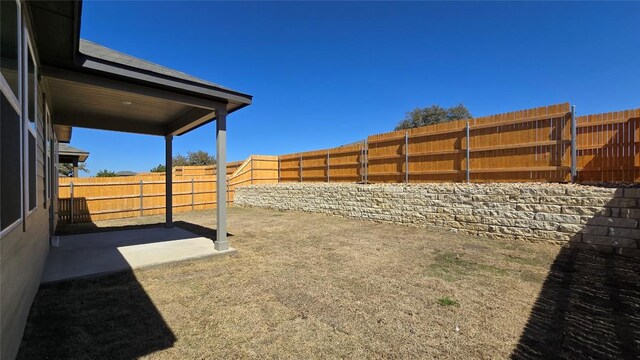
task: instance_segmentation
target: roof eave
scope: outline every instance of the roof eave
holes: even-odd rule
[[[248,105],[252,103],[253,96],[228,89],[207,85],[152,72],[92,57],[79,53],[78,56],[78,62],[82,70],[89,72],[112,77],[127,81],[132,81],[149,86],[158,87],[197,96],[211,99],[215,101]]]

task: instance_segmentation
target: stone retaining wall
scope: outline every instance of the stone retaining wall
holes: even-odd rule
[[[378,184],[371,185],[327,183],[282,183],[240,187],[236,190],[235,205],[258,207],[280,210],[291,210],[322,213],[369,220],[417,226],[439,226],[475,235],[497,238],[562,243],[572,242],[579,246],[607,249],[630,254],[639,254],[640,223],[640,188],[607,188],[591,186],[552,184]]]

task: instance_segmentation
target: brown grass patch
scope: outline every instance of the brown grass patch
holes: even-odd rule
[[[557,246],[544,244],[510,243],[432,229],[422,229],[301,213],[231,207],[229,215],[230,242],[239,251],[237,256],[196,260],[95,279],[81,280],[42,288],[35,301],[19,357],[25,359],[50,357],[199,359],[209,358],[506,358],[516,348],[549,269],[559,251]],[[177,220],[209,227],[214,227],[215,212],[176,213]],[[158,216],[100,222],[96,225],[110,227],[132,224],[163,222]],[[455,299],[455,306],[441,306],[439,299]]]

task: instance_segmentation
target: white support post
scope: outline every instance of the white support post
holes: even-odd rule
[[[216,207],[217,223],[215,249],[219,251],[229,250],[229,244],[227,238],[226,194],[227,185],[226,172],[226,119],[227,113],[226,104],[216,108],[216,165]]]
[[[173,223],[172,219],[173,211],[172,199],[173,195],[172,188],[172,143],[173,135],[166,135],[165,138],[165,201],[165,207],[166,205],[165,216],[166,220],[165,223],[165,227],[169,228],[173,227]]]

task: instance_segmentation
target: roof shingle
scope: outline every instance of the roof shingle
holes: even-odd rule
[[[221,89],[233,91],[220,85],[192,76],[183,72],[171,69],[145,60],[140,59],[124,53],[114,50],[84,39],[80,39],[79,46],[80,53],[87,56],[127,66],[138,69],[172,77],[177,79],[184,80],[207,86],[212,86]]]

